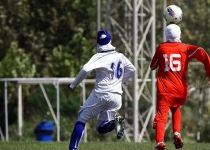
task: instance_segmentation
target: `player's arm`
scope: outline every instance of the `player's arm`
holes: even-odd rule
[[[159,63],[158,54],[158,50],[160,47],[159,45],[151,61],[150,66],[151,70],[154,70],[158,67]]]
[[[73,89],[85,79],[85,78],[92,72],[88,70],[87,66],[83,66],[83,67],[77,75],[75,79],[70,86],[71,89]]]
[[[206,72],[204,80],[207,78],[209,78],[208,84],[210,84],[210,59],[209,55],[203,48],[192,45],[188,46],[190,47],[188,51],[188,56],[189,58],[193,58],[197,59],[200,62],[204,64]]]
[[[124,73],[122,81],[122,83],[126,82],[134,73],[136,70],[135,66],[124,56],[123,60],[124,59],[125,66],[124,69]]]
[[[93,62],[96,62],[94,61],[96,56],[97,55],[93,55],[90,60],[86,63],[77,75],[75,79],[70,86],[71,89],[73,89],[79,84],[91,73],[94,68],[95,70],[95,68],[94,64],[98,64]]]

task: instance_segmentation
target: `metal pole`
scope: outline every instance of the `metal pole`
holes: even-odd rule
[[[8,96],[7,89],[7,81],[5,81],[4,85],[4,89],[5,103],[5,127],[6,141],[9,141],[8,124],[8,99],[7,94]]]
[[[101,0],[97,0],[97,31],[100,30],[101,26]]]
[[[60,141],[60,97],[59,86],[59,82],[57,79],[56,88],[57,102],[57,141]]]
[[[83,105],[86,99],[86,94],[85,81],[83,81],[82,84],[82,89],[83,101]],[[84,135],[84,142],[87,142],[87,129],[85,126]]]
[[[110,32],[111,32],[110,27],[110,18],[109,20],[110,16],[110,11],[111,11],[110,7],[111,3],[110,5],[110,0],[106,0],[107,2],[106,8],[107,6],[106,11],[106,16],[107,14],[106,19],[106,29]]]
[[[136,70],[134,74],[133,81],[133,125],[134,129],[133,134],[134,142],[137,142],[138,140],[139,131],[138,128],[139,128],[138,121],[138,98],[137,100],[138,94],[137,96],[138,84],[137,80],[138,78],[138,72],[137,53],[137,42],[138,32],[137,34],[138,29],[137,27],[138,21],[137,10],[136,5],[137,7],[137,1],[135,0],[133,0],[133,27],[132,31],[133,39],[133,63],[136,68]]]
[[[18,135],[20,140],[22,140],[22,134],[23,120],[23,111],[22,96],[22,85],[20,84],[18,84]]]
[[[166,39],[165,34],[166,22],[163,16],[163,41],[167,40]],[[164,0],[163,3],[163,14],[164,12],[164,11],[167,6],[167,0]]]
[[[198,107],[199,105],[198,110],[198,117],[197,132],[197,142],[201,141],[200,140],[201,126],[201,120],[202,116],[201,118],[202,114],[202,108],[203,94],[203,90],[201,87],[199,97],[199,102]]]
[[[46,101],[51,113],[55,123],[57,124],[57,118],[55,114],[49,99],[46,92],[42,83],[39,84],[44,96]],[[56,85],[55,88],[57,89]],[[56,98],[57,100],[57,97]]]
[[[156,16],[155,9],[156,4],[155,6],[155,0],[152,0],[152,10],[153,16],[152,14],[153,19],[152,26],[152,33],[151,40],[152,46],[151,44],[152,54],[154,55],[156,47],[155,48],[156,42],[155,43],[156,39],[156,27],[155,20]],[[156,76],[156,72],[154,71],[152,71],[152,103],[153,107],[152,120],[155,116],[155,112],[156,102],[156,81],[155,83]]]

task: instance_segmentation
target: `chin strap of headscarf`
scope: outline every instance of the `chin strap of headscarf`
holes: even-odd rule
[[[171,24],[167,26],[165,32],[166,37],[166,41],[175,42],[181,42],[180,37],[181,39],[181,30],[179,26],[175,24]]]
[[[115,48],[112,44],[111,46],[111,40],[109,43],[105,45],[101,45],[97,44],[97,51],[98,53],[111,51],[115,50]]]

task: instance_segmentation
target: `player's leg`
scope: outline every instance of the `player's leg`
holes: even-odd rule
[[[96,96],[95,95],[93,91],[88,98],[83,105],[83,107],[82,105],[78,114],[79,115],[74,127],[71,137],[69,146],[69,150],[73,150],[77,149],[81,139],[82,138],[86,123],[91,119],[97,117],[97,116],[103,109],[103,107],[104,103]]]
[[[173,132],[177,132],[180,133],[181,119],[181,113],[180,106],[176,107],[174,107],[170,108],[172,113],[172,124]]]
[[[111,121],[107,120],[107,121],[98,120],[97,123],[96,128],[98,132],[98,133],[103,134],[110,132],[114,129],[115,129],[115,120],[109,120]]]
[[[173,107],[171,108],[172,116],[173,132],[174,134],[174,144],[177,150],[178,149],[183,147],[183,141],[181,137],[180,131],[181,121],[181,113],[180,106],[176,107]]]
[[[115,129],[117,133],[117,139],[121,139],[123,137],[124,133],[124,118],[122,116],[118,116],[116,115],[114,120],[108,120],[104,121],[100,120],[97,121],[96,130],[99,132],[97,133],[103,134],[113,131]]]
[[[84,132],[85,126],[86,123],[80,122],[81,121],[76,121],[74,128],[72,132],[69,146],[69,150],[75,150],[77,149],[82,137]]]
[[[115,129],[117,134],[117,139],[121,139],[123,137],[124,133],[124,118],[121,116],[115,116],[115,119],[113,120],[108,120],[104,121],[100,120],[97,121],[96,130],[99,132],[97,133],[104,134],[110,132]]]
[[[156,143],[163,142],[164,142],[165,128],[168,117],[165,116],[168,115],[167,112],[167,108],[163,106],[158,106],[155,116],[154,123],[153,122],[153,127],[156,131]]]
[[[166,98],[162,96],[158,96],[157,101],[156,111],[155,118],[153,123],[153,127],[156,131],[156,142],[157,146],[154,148],[158,150],[165,149],[164,138],[165,132],[165,128],[168,118],[169,105],[168,104]]]
[[[121,95],[117,94],[109,94],[105,97],[104,101],[106,101],[106,104],[103,111],[99,114],[98,119],[97,126],[96,124],[96,129],[100,134],[104,134],[105,133],[110,132],[114,129],[116,130],[117,134],[117,138],[120,139],[123,137],[124,131],[124,118],[121,116],[116,116],[117,113],[120,108],[121,108],[122,104],[122,99]]]

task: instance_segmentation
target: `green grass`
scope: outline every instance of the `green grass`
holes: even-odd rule
[[[155,145],[155,143],[151,142],[133,143],[132,141],[131,143],[127,142],[86,142],[88,143],[81,142],[80,147],[79,145],[79,150],[153,150]],[[10,141],[8,142],[0,142],[0,150],[68,150],[68,142],[22,142],[14,141]],[[210,143],[185,143],[184,147],[180,150],[209,150],[210,148]],[[171,143],[166,143],[167,147],[166,150],[177,150],[173,147],[175,146]]]

